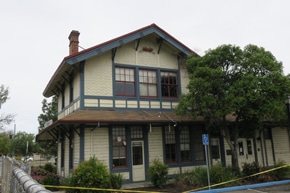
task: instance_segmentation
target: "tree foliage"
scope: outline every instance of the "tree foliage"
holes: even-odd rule
[[[0,87],[0,108],[1,110],[1,105],[5,103],[9,98],[9,88],[4,86],[4,85],[1,84]],[[9,124],[13,121],[14,117],[14,115],[12,114],[1,114],[0,117],[0,130],[3,130],[4,125],[8,125]]]
[[[205,119],[207,129],[212,128],[219,128],[221,133],[225,138],[231,149],[233,166],[238,166],[237,157],[237,140],[240,134],[241,129],[246,129],[246,134],[252,134],[255,129],[261,128],[265,121],[279,122],[286,117],[285,100],[287,94],[289,94],[290,85],[288,76],[283,76],[282,63],[277,61],[275,57],[268,51],[263,48],[253,45],[248,45],[242,49],[240,47],[232,45],[222,45],[213,50],[209,50],[203,57],[192,57],[188,59],[188,69],[190,76],[190,82],[187,88],[189,92],[181,97],[177,110],[180,115],[189,111],[194,117],[201,116]],[[248,125],[244,128],[243,125]],[[234,124],[227,124],[230,122]]]
[[[57,120],[57,97],[55,96],[53,96],[51,102],[49,102],[45,99],[43,99],[42,104],[42,114],[39,115],[38,118],[39,125],[40,131],[45,128],[45,123],[51,120],[53,122]],[[57,144],[53,141],[41,141],[37,143],[39,144],[41,153],[45,154],[49,156],[53,155],[55,156],[57,152]]]
[[[43,129],[46,122],[52,120],[53,122],[57,120],[57,97],[55,96],[53,96],[51,102],[49,102],[45,99],[43,99],[42,104],[42,114],[41,114],[38,116],[39,128]]]
[[[0,136],[0,154],[3,155],[3,154],[6,155],[10,153],[10,140],[9,135],[8,135],[5,133],[1,133]]]
[[[18,132],[16,135],[15,134],[11,140],[11,152],[13,155],[17,155],[21,156],[24,155],[32,155],[39,152],[39,148],[38,144],[34,142],[34,140],[35,136],[32,134],[28,134],[25,132]]]

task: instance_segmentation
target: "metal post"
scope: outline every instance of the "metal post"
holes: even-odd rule
[[[207,169],[208,184],[209,190],[210,188],[210,181],[209,168],[208,155],[208,151],[207,147],[209,144],[209,139],[208,134],[203,134],[202,137],[202,141],[205,148],[206,163]]]
[[[208,157],[207,145],[204,145],[205,149],[206,159],[207,170],[208,184],[209,189],[211,189],[210,186],[210,179],[209,170]]]

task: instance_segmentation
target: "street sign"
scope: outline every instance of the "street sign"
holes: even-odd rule
[[[203,145],[209,145],[209,143],[208,134],[202,134],[202,139]]]

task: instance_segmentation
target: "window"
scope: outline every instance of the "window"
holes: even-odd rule
[[[134,69],[128,68],[115,67],[115,77],[116,95],[119,96],[135,96],[135,73]]]
[[[61,106],[63,110],[65,106],[65,97],[64,92],[65,94],[64,87],[61,92]]]
[[[219,143],[219,139],[214,138],[212,139],[211,140],[211,146],[212,158],[214,159],[218,159],[220,158]]]
[[[180,133],[180,145],[181,161],[183,162],[187,162],[191,161],[191,157],[190,144],[190,139],[189,128],[187,127],[183,127]]]
[[[241,141],[242,142],[238,142],[239,151],[239,155],[243,156],[244,155],[244,151],[243,142]]]
[[[138,126],[132,126],[131,129],[131,139],[134,140],[139,139],[143,139],[143,132],[142,127]]]
[[[253,151],[252,153],[252,141],[251,140],[247,140],[247,147],[248,155],[252,155]]]
[[[177,74],[173,72],[161,72],[161,87],[162,97],[177,97],[178,90],[177,79]]]
[[[74,92],[73,79],[74,78],[72,78],[69,85],[70,89],[70,100],[69,98],[70,102],[72,102],[74,98],[73,93],[74,95]]]
[[[165,130],[165,145],[166,163],[176,163],[177,159],[176,152],[176,146],[175,133],[174,128],[166,127]]]
[[[157,97],[157,81],[156,72],[151,70],[139,70],[139,78],[140,96],[143,97]]]
[[[123,127],[114,127],[112,130],[112,137],[113,144],[112,142],[113,154],[113,159],[112,164],[113,162],[113,167],[126,167],[127,165],[127,157],[126,144],[127,144],[125,132],[125,128]]]

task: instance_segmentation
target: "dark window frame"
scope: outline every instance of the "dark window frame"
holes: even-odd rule
[[[135,97],[136,95],[136,81],[135,68],[125,67],[116,66],[115,69],[115,75],[114,79],[115,85],[115,96],[128,96]],[[134,92],[130,91],[130,87],[133,91]],[[134,74],[131,74],[132,73]]]
[[[138,71],[139,85],[139,89],[140,97],[144,97],[148,98],[152,97],[154,98],[158,97],[158,85],[157,76],[157,72],[156,70],[146,69],[139,69]],[[147,95],[142,95],[141,89],[142,89],[141,85],[143,85],[146,89],[146,91]],[[155,85],[155,95],[151,94],[150,89],[153,85],[153,88]],[[153,74],[151,75],[155,74],[155,78],[154,76],[150,76],[150,72]],[[140,72],[144,72],[143,76],[140,75]]]
[[[178,96],[178,76],[177,72],[175,72],[162,70],[160,71],[161,83],[161,97],[166,98],[177,98]]]
[[[112,127],[112,167],[115,168],[127,168],[128,166],[128,160],[127,143],[126,128],[123,126],[116,126]],[[116,156],[115,154],[116,152]]]

